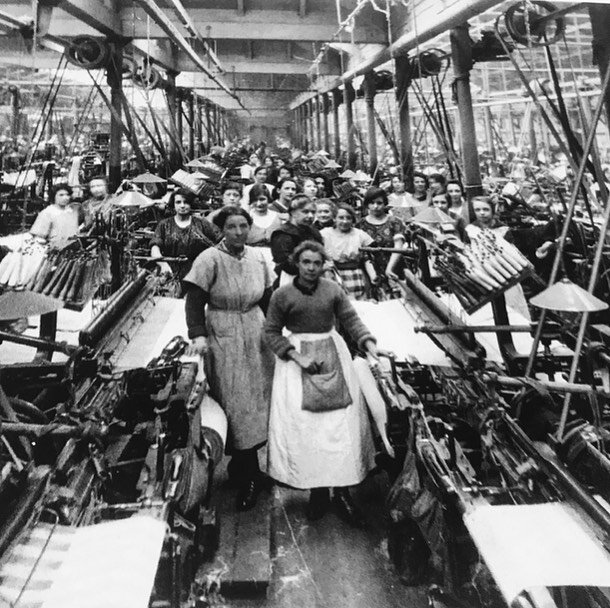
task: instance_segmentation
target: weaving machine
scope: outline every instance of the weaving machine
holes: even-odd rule
[[[79,332],[77,345],[2,332],[1,339],[59,354],[58,363],[45,359],[0,366],[0,571],[0,606],[149,606],[177,606],[188,597],[195,570],[203,555],[213,550],[215,542],[215,513],[208,508],[214,467],[222,459],[227,422],[220,407],[208,396],[201,362],[184,360],[183,301],[154,296],[155,283],[144,271],[108,299],[104,310]]]

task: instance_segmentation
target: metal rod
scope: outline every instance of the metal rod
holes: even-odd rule
[[[414,333],[439,334],[467,332],[480,333],[511,333],[515,332],[522,333],[530,333],[535,327],[535,325],[491,325],[471,326],[465,325],[425,326],[414,326]]]
[[[589,385],[576,383],[547,381],[537,379],[534,384],[539,384],[546,389],[552,391],[563,394],[577,394],[588,395],[595,394],[604,397],[610,397],[610,392],[598,390]],[[483,375],[493,382],[506,388],[522,389],[528,386],[532,386],[531,379],[524,377],[516,377],[499,375],[491,372],[488,372]]]
[[[569,204],[563,226],[549,280],[549,286],[555,282],[560,267],[563,251],[574,213],[581,183],[587,166],[587,161],[591,147],[596,136],[596,128],[604,107],[605,93],[610,83],[610,64],[609,62],[602,84],[600,97],[597,104],[583,150],[582,156],[574,182]],[[542,309],[534,337],[534,339],[525,372],[525,376],[531,376],[547,312],[546,308]],[[610,219],[610,205],[607,204],[604,213],[604,227],[600,234],[600,240],[595,258],[596,264],[594,264],[595,274],[592,269],[590,286],[594,286],[597,279],[597,274],[607,227]],[[574,374],[570,373],[571,381],[574,380],[577,363],[583,343],[587,317],[585,312],[585,324],[581,323],[577,340],[577,349],[574,354],[573,364]],[[567,410],[569,406],[569,399],[566,397],[567,407],[565,402],[559,429],[562,433],[567,417]]]
[[[179,15],[185,27],[191,35],[195,36],[204,47],[206,55],[213,63],[220,72],[225,72],[215,52],[211,48],[207,41],[203,37],[199,31],[195,23],[182,3],[181,0],[168,0],[173,6],[176,11]]]
[[[61,352],[65,354],[70,355],[76,351],[78,347],[73,345],[69,345],[64,342],[58,342],[30,336],[0,330],[0,341],[6,341],[42,349],[45,349],[49,351]]]
[[[0,435],[14,435],[35,438],[39,437],[43,435],[47,436],[62,437],[81,437],[86,433],[86,429],[81,426],[45,424],[41,424],[14,422],[8,422],[2,421],[0,424]]]
[[[246,110],[239,97],[232,92],[225,83],[218,79],[212,74],[203,61],[193,48],[184,37],[177,29],[159,5],[153,0],[136,0],[151,17],[165,32],[174,42],[178,46],[188,55],[195,64],[198,67],[226,93],[238,102],[240,106]]]

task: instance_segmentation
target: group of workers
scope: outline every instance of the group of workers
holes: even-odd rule
[[[375,274],[395,276],[390,254],[380,250],[367,261],[373,268],[367,274],[362,248],[395,248],[404,246],[412,219],[426,207],[438,207],[450,216],[458,234],[467,239],[467,226],[499,229],[490,197],[476,197],[468,204],[459,182],[415,172],[412,192],[406,192],[404,181],[396,174],[383,188],[344,177],[344,186],[331,190],[325,174],[297,176],[283,163],[273,166],[252,154],[247,186],[231,181],[222,186],[220,205],[205,216],[196,212],[201,205],[192,192],[178,187],[169,196],[167,208],[173,214],[158,222],[150,247],[162,273],[176,273],[183,289],[191,354],[207,357],[211,392],[227,413],[229,425],[228,452],[232,456],[228,474],[238,484],[237,509],[252,509],[266,481],[259,464],[259,448],[268,445],[267,475],[277,482],[311,491],[306,516],[313,521],[322,517],[333,503],[340,517],[356,527],[363,524],[363,516],[352,500],[349,488],[361,483],[374,466],[373,437],[366,408],[345,336],[355,350],[375,358],[379,356],[375,340],[357,314],[351,300],[365,298]],[[91,197],[78,208],[70,204],[70,187],[56,186],[51,205],[43,210],[31,228],[32,234],[58,243],[90,225],[93,217],[110,212],[106,180],[95,177],[90,184]],[[185,258],[186,264],[173,265],[164,258]]]

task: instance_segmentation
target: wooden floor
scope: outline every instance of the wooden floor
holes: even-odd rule
[[[344,523],[331,511],[321,521],[309,523],[303,514],[309,493],[277,487],[261,495],[256,509],[245,518],[234,513],[235,490],[223,479],[217,485],[214,501],[218,509],[221,528],[221,546],[214,562],[205,566],[200,573],[214,574],[220,582],[220,591],[209,598],[211,607],[224,608],[423,608],[427,605],[424,589],[406,587],[399,580],[390,563],[386,549],[383,499],[387,490],[385,475],[381,473],[365,481],[354,493],[355,498],[366,514],[368,527],[363,530],[353,529]],[[250,559],[253,579],[260,579],[268,572],[268,586],[253,585],[248,589],[234,585],[234,571],[243,569]],[[248,545],[247,556],[239,555],[244,546]],[[269,545],[263,531],[269,529]]]

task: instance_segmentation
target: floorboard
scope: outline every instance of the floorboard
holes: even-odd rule
[[[342,521],[331,510],[321,521],[309,523],[304,514],[309,493],[276,486],[262,495],[254,512],[261,523],[260,510],[267,510],[270,516],[270,529],[271,571],[266,595],[237,593],[228,576],[232,576],[226,567],[222,575],[221,593],[212,598],[211,605],[217,608],[424,608],[427,604],[425,589],[405,587],[399,580],[388,557],[385,536],[385,515],[384,500],[387,490],[387,482],[383,473],[366,480],[354,493],[354,497],[365,513],[368,526],[362,530],[353,529]],[[235,533],[235,518],[228,512],[234,509],[234,490],[221,480],[222,495],[217,494],[222,500],[220,519],[228,521],[220,541],[232,532],[234,541],[239,542],[239,535]],[[234,544],[232,549],[219,549],[224,560],[239,548]],[[250,548],[242,552],[256,561],[255,552]],[[217,572],[221,565],[216,561]]]

